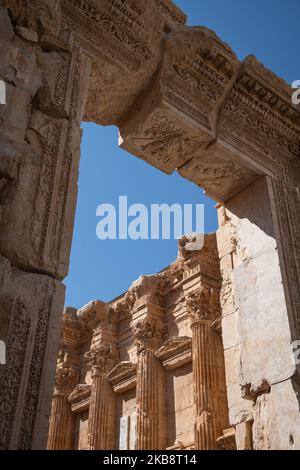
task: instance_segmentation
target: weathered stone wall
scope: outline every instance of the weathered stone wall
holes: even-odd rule
[[[59,40],[57,35],[59,24],[55,15],[57,2],[39,3],[39,8],[35,8],[34,2],[29,2],[33,9],[28,11],[22,2],[1,2],[0,11],[1,32],[0,36],[0,77],[6,84],[6,104],[0,106],[0,163],[1,191],[0,202],[1,338],[7,344],[7,365],[1,368],[0,388],[2,397],[0,419],[1,435],[0,448],[44,448],[46,443],[51,400],[51,386],[53,382],[61,321],[61,310],[64,300],[64,286],[60,281],[67,273],[77,189],[77,179],[81,133],[80,127],[88,67],[78,47]]]
[[[275,214],[270,199],[270,182],[268,178],[262,178],[227,203],[226,208],[219,207],[220,227],[218,231],[218,243],[223,281],[221,299],[223,318],[222,323],[230,422],[243,432],[247,421],[250,434],[252,423],[253,449],[277,449],[300,448],[299,436],[300,416],[296,414],[297,404],[296,387],[293,398],[291,392],[296,385],[294,381],[295,367],[295,359],[292,353],[292,338],[288,320],[287,310],[282,281],[274,221]],[[286,406],[287,414],[284,420],[281,414],[282,410]],[[294,413],[290,416],[289,410],[295,405]]]
[[[299,365],[292,364],[292,343],[300,338],[300,313],[299,254],[300,118],[299,107],[291,105],[291,88],[251,56],[240,62],[232,50],[207,28],[185,26],[186,16],[169,0],[136,1],[110,0],[33,0],[26,2],[15,0],[0,0],[0,79],[5,82],[7,103],[0,106],[0,247],[1,279],[0,290],[2,327],[0,339],[8,343],[8,366],[1,369],[0,388],[4,397],[0,419],[3,430],[2,448],[43,448],[46,438],[45,425],[39,425],[39,415],[44,421],[49,409],[49,390],[44,388],[44,370],[50,387],[59,325],[57,319],[63,303],[63,285],[59,283],[67,275],[77,191],[77,182],[82,118],[104,125],[115,124],[120,128],[120,146],[169,174],[176,170],[184,177],[204,188],[208,195],[225,204],[227,222],[221,226],[218,238],[226,237],[229,229],[235,232],[236,248],[219,243],[225,294],[227,288],[232,289],[228,301],[224,298],[224,337],[229,337],[236,316],[239,340],[225,344],[226,354],[242,360],[242,376],[238,373],[239,363],[234,364],[234,377],[227,371],[228,391],[232,422],[238,431],[240,447],[253,445],[249,429],[253,431],[255,448],[299,448],[299,406],[298,401]],[[263,347],[268,341],[258,333],[253,334],[252,325],[256,330],[267,325],[272,349],[277,341],[278,352],[270,358]],[[136,354],[134,347],[127,349],[125,336],[119,353],[132,362]],[[197,446],[203,445],[201,434],[208,422],[198,419]],[[67,403],[58,392],[56,404],[67,412]],[[207,336],[207,329],[195,327],[192,334]],[[155,358],[151,352],[144,361],[156,367]],[[136,320],[145,314],[145,309],[137,312]],[[285,391],[289,400],[278,399]],[[241,414],[244,406],[248,410],[243,419]],[[65,370],[61,370],[61,381],[65,380]],[[209,387],[219,387],[213,379]],[[266,430],[275,428],[271,437]],[[252,190],[256,204],[250,200]],[[285,375],[282,364],[286,360]],[[96,385],[91,394],[96,395]]]

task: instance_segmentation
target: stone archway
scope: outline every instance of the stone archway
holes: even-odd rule
[[[45,448],[64,293],[62,280],[67,274],[76,200],[82,119],[104,125],[117,124],[120,130],[120,146],[169,174],[177,169],[182,176],[205,188],[208,194],[219,202],[220,229],[217,234],[223,282],[221,299],[223,314],[223,334],[231,424],[236,428],[238,447],[243,448],[250,422],[254,421],[253,427],[254,443],[257,448],[289,448],[291,434],[295,446],[300,447],[299,404],[297,400],[298,374],[292,352],[292,342],[300,338],[299,231],[299,136],[300,110],[291,104],[291,89],[252,56],[239,63],[233,51],[212,32],[205,28],[185,26],[186,16],[169,0],[67,0],[63,2],[36,0],[26,3],[15,0],[1,0],[1,47],[4,51],[0,74],[6,85],[7,104],[0,108],[2,122],[0,171],[1,337],[7,344],[7,366],[1,370],[0,448]]]

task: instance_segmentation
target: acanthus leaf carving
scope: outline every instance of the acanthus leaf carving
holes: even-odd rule
[[[92,347],[91,350],[86,353],[85,356],[92,371],[92,376],[101,374],[104,375],[108,373],[117,363],[119,359],[119,355],[116,347],[114,344],[104,341],[102,341]]]
[[[186,296],[186,305],[191,321],[191,325],[192,325],[200,321],[207,321],[214,322],[220,315],[219,294],[217,290],[212,288],[201,287],[201,288],[188,293]]]
[[[147,319],[139,320],[133,327],[133,334],[137,347],[137,351],[138,355],[144,353],[147,349],[156,350],[162,343],[166,335],[166,327],[162,321],[151,319]]]

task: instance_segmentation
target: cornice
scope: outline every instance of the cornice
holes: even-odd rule
[[[128,390],[136,386],[136,368],[137,368],[136,364],[129,361],[123,361],[116,365],[108,375],[107,377],[113,387],[114,393],[123,393]]]
[[[156,357],[161,360],[164,367],[169,370],[173,370],[192,361],[192,341],[191,337],[180,337],[174,336],[166,340],[163,344],[155,353]]]

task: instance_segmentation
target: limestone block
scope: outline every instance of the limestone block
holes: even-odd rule
[[[19,88],[6,83],[6,104],[0,106],[0,118],[2,122],[1,131],[9,138],[16,141],[22,142],[25,136],[25,132],[30,118],[30,98],[29,94]]]
[[[238,158],[235,158],[231,149],[228,149],[219,142],[209,146],[202,152],[200,156],[196,156],[180,169],[179,172],[185,178],[197,184],[203,188],[207,195],[218,201],[227,201],[258,178],[257,173],[250,168],[242,165]]]
[[[52,119],[36,111],[31,118],[30,126],[37,140],[33,141],[33,146],[12,144],[8,141],[0,150],[3,161],[2,166],[6,166],[4,173],[6,180],[5,195],[5,204],[1,204],[0,252],[11,259],[15,265],[52,274],[59,278],[63,278],[67,273],[77,193],[77,182],[80,148],[81,132],[76,122]],[[39,148],[43,149],[40,154]]]
[[[135,119],[136,128],[132,121],[128,121],[120,130],[119,145],[124,149],[170,175],[179,165],[184,163],[190,156],[200,148],[202,144],[202,140],[199,136],[199,126],[191,124],[188,120],[185,121],[180,114],[166,103],[161,102],[158,111],[156,107],[144,121],[139,114]],[[147,103],[140,106],[143,111],[147,109]]]
[[[299,395],[299,385],[293,384],[290,379],[281,383],[276,384],[272,386],[270,394],[264,394],[258,397],[254,410],[253,439],[253,446],[255,450],[266,450],[270,449],[287,450],[300,450],[300,421],[299,404],[296,393]]]
[[[237,450],[252,450],[253,448],[252,435],[252,430],[253,422],[251,421],[243,421],[243,422],[236,425],[235,428],[235,434],[236,446]]]
[[[38,41],[38,34],[34,31],[24,27],[20,26],[19,25],[16,29],[16,34],[27,41],[35,43],[39,42]]]
[[[222,321],[222,337],[224,350],[234,347],[240,344],[241,340],[239,333],[239,311],[236,311],[228,315],[223,316]]]
[[[240,355],[240,347],[241,346],[237,345],[224,350],[225,363],[225,367],[226,381],[227,387],[235,384],[239,384],[241,378]]]
[[[218,213],[224,210],[225,212],[224,216],[225,220],[223,224],[219,224],[219,228],[217,232],[217,241],[218,251],[219,257],[221,261],[225,256],[235,252],[237,243],[236,238],[236,233],[235,228],[233,223],[227,223],[231,221],[230,214],[223,206],[218,209]]]
[[[229,272],[223,268],[223,262],[225,259],[224,257],[221,262],[222,286],[220,294],[220,299],[222,307],[222,316],[230,315],[237,310],[234,288],[234,279],[233,272],[231,272],[231,266]],[[231,264],[231,259],[230,262]]]
[[[133,110],[120,126],[120,146],[169,174],[177,168],[182,167],[192,156],[200,153],[215,137],[215,126],[218,107],[234,74],[238,62],[236,57],[226,44],[223,44],[213,32],[201,27],[189,28],[181,27],[165,37],[163,58],[158,72],[153,84],[138,100]]]
[[[14,18],[14,19],[19,25],[24,26],[35,31],[40,34],[49,33],[54,35],[58,33],[61,23],[61,15],[60,0],[30,0],[30,2],[21,2],[17,0],[3,0],[2,2],[8,9],[10,13]]]
[[[7,10],[1,6],[0,7],[0,38],[6,41],[10,41],[13,37],[14,33],[13,29]]]
[[[80,48],[76,48],[72,52],[64,51],[57,51],[39,52],[37,55],[37,61],[42,72],[43,83],[38,92],[36,98],[36,104],[38,109],[51,116],[57,118],[67,118],[78,121],[78,126],[81,122],[85,105],[90,75],[90,61],[85,54],[81,52]]]
[[[222,333],[225,350],[226,378],[230,420],[233,425],[252,417],[248,413],[250,405],[245,402],[255,401],[259,395],[264,394],[276,383],[286,380],[295,373],[295,368],[291,346],[291,336],[284,292],[282,285],[282,274],[279,266],[278,243],[275,237],[274,220],[274,212],[270,202],[268,182],[261,178],[228,203],[221,227],[218,232],[218,247],[222,255],[221,266],[223,281],[221,292],[221,301],[223,317]],[[230,260],[226,254],[226,240],[229,246],[231,239],[235,240],[233,256]],[[221,237],[224,232],[225,242]]]
[[[227,391],[229,414],[229,421],[231,425],[235,425],[243,421],[248,420],[253,420],[253,401],[242,398],[242,392],[241,387],[238,383],[227,386]]]
[[[236,440],[235,429],[233,428],[228,428],[230,429],[226,429],[223,431],[223,435],[218,438],[217,441],[220,447],[224,450],[236,450]]]
[[[150,1],[144,0],[135,1],[109,0],[100,0],[91,4],[84,0],[65,0],[62,4],[63,21],[76,32],[94,60],[87,104],[85,112],[85,120],[95,122],[103,125],[116,124],[128,114],[138,96],[148,85],[159,64],[161,53],[161,44],[164,31],[168,31],[180,24],[185,24],[186,16],[173,3],[168,0],[159,1],[155,0]]]
[[[234,286],[240,314],[239,329],[239,334],[242,339],[241,356],[241,361],[245,383],[250,383],[257,387],[264,379],[271,383],[275,383],[284,380],[293,375],[295,369],[291,348],[291,339],[284,295],[277,251],[274,243],[273,247],[264,252],[257,252],[234,272],[235,281]]]
[[[0,74],[1,78],[5,80],[10,82],[14,80],[16,73],[14,66],[17,60],[18,50],[13,44],[1,38],[0,39]]]
[[[64,299],[64,287],[61,283],[43,275],[26,273],[12,267],[7,259],[0,257],[0,294],[1,340],[5,341],[7,354],[6,365],[0,367],[0,388],[1,392],[0,417],[0,448],[4,449],[8,448],[15,449],[44,448],[47,440],[48,421],[51,405],[51,398],[53,387],[61,321],[61,315]]]

